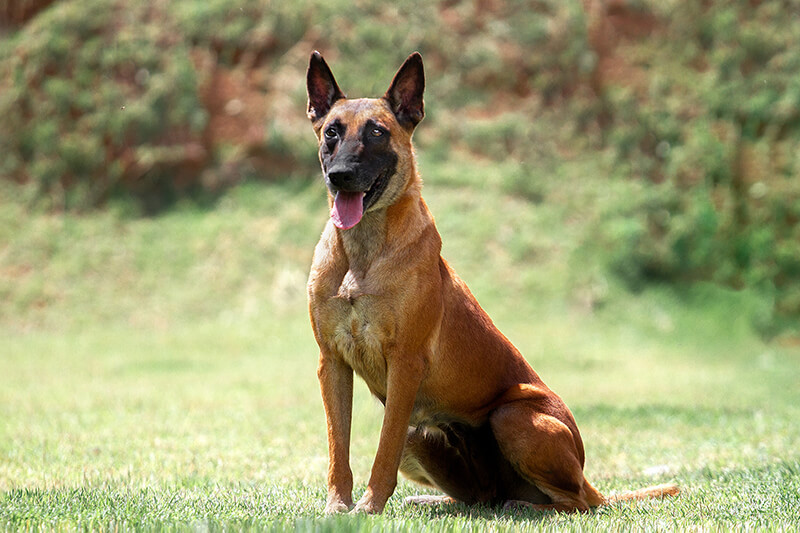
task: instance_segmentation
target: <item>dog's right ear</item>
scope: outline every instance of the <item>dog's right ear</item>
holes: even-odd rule
[[[307,115],[313,123],[324,117],[329,111],[334,103],[338,100],[346,97],[339,88],[328,65],[318,51],[314,51],[311,55],[307,75],[307,86],[308,100]]]

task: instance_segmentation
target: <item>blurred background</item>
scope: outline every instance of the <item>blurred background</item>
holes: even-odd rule
[[[351,96],[381,95],[398,65],[412,50],[422,51],[427,69],[427,116],[416,137],[427,182],[452,188],[462,195],[513,198],[535,213],[539,205],[571,211],[549,223],[573,227],[560,246],[581,255],[575,290],[592,306],[602,303],[609,277],[634,292],[650,284],[707,284],[750,291],[760,300],[751,322],[766,337],[797,332],[800,296],[800,5],[797,1],[660,2],[644,0],[523,1],[501,0],[422,2],[224,0],[131,2],[111,0],[4,0],[0,5],[0,174],[4,199],[0,288],[2,321],[27,323],[48,306],[70,302],[44,280],[30,284],[42,265],[27,256],[34,234],[19,242],[19,226],[29,213],[74,216],[111,210],[115,221],[165,215],[186,202],[212,210],[240,184],[285,184],[274,210],[299,210],[294,192],[318,176],[315,141],[305,118],[304,74],[310,50],[320,49],[331,64],[341,87]],[[545,254],[524,228],[517,228],[498,243],[523,272]],[[298,215],[297,228],[278,231],[317,233],[323,217]],[[270,272],[277,285],[299,282],[305,275]],[[499,239],[481,227],[476,254]]]
[[[740,506],[729,492],[750,503],[779,457],[790,458],[769,490],[785,491],[785,516],[795,516],[797,491],[785,480],[797,477],[800,328],[800,1],[568,0],[385,1],[369,0],[0,0],[0,379],[0,490],[35,488],[5,494],[0,516],[90,516],[98,494],[140,486],[200,492],[213,501],[239,494],[224,487],[253,482],[253,507],[230,504],[231,517],[256,512],[295,516],[298,493],[304,508],[322,510],[326,459],[324,419],[315,376],[317,352],[307,319],[305,284],[313,248],[329,215],[314,136],[306,115],[305,72],[312,49],[321,50],[345,93],[353,97],[382,95],[407,54],[419,49],[426,65],[426,116],[414,135],[425,194],[443,238],[443,254],[469,285],[491,317],[575,412],[587,444],[590,476],[604,490],[644,485],[654,476],[704,488],[736,523]],[[383,414],[362,385],[356,387],[352,469],[364,484]],[[69,491],[62,507],[53,503],[62,487],[96,487],[77,508]],[[749,485],[732,476],[720,491],[716,475],[733,464],[743,468]],[[708,506],[688,497],[689,515],[703,517]],[[176,509],[173,496],[165,495],[164,509]],[[98,513],[126,513],[124,504]]]

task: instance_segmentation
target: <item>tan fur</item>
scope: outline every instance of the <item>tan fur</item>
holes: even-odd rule
[[[386,98],[380,99],[336,100],[324,116],[315,118],[312,102],[308,106],[320,144],[326,127],[337,120],[347,124],[351,133],[371,119],[391,131],[391,147],[398,157],[396,171],[382,196],[352,229],[339,230],[329,221],[315,250],[308,287],[311,322],[320,349],[319,378],[328,427],[329,456],[327,512],[339,512],[352,508],[352,473],[348,464],[354,371],[386,406],[382,429],[367,489],[354,510],[380,513],[395,488],[398,468],[419,483],[435,486],[459,501],[523,504],[539,509],[582,510],[608,502],[583,476],[584,448],[575,421],[565,404],[541,380],[514,346],[499,332],[464,283],[440,256],[441,240],[422,195],[411,140],[414,125],[400,124]],[[676,487],[659,488],[658,495],[676,493]],[[653,497],[655,489],[644,489],[633,494]]]

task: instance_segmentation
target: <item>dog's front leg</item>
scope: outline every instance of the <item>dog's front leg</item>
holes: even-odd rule
[[[328,514],[346,512],[352,505],[352,492],[353,478],[349,463],[349,455],[352,409],[353,385],[353,370],[341,360],[321,351],[318,374],[327,423],[327,435],[329,451],[328,486],[328,498],[325,510]]]
[[[422,378],[424,369],[423,359],[415,357],[400,357],[399,360],[389,361],[387,365],[387,392],[384,417],[377,451],[366,491],[352,512],[378,513],[382,512],[388,499],[392,494],[397,484],[397,476],[411,415]]]

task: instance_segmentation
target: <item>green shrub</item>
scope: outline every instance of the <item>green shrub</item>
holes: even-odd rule
[[[613,119],[607,137],[622,167],[629,169],[633,178],[645,180],[641,196],[627,199],[632,203],[609,217],[602,237],[611,250],[608,260],[611,267],[635,288],[652,279],[683,282],[708,281],[761,291],[774,297],[776,316],[758,325],[771,333],[785,317],[799,317],[798,295],[800,280],[797,264],[798,222],[797,205],[800,201],[799,168],[796,147],[800,142],[800,53],[800,22],[775,3],[754,3],[743,1],[699,5],[688,1],[654,8],[666,26],[660,50],[654,50],[648,93],[614,86],[607,88]],[[658,72],[673,74],[668,80]]]
[[[150,209],[161,208],[179,195],[236,180],[245,175],[293,175],[295,167],[307,172],[315,149],[304,115],[305,96],[302,81],[307,55],[314,46],[322,49],[334,65],[341,86],[355,96],[380,94],[387,86],[392,72],[412,50],[420,49],[443,81],[430,86],[431,98],[447,101],[449,106],[473,106],[492,93],[541,91],[551,101],[571,92],[581,80],[580,62],[587,52],[582,10],[578,2],[539,1],[533,8],[522,1],[492,8],[463,2],[445,6],[413,0],[390,5],[376,0],[356,5],[346,2],[244,0],[240,2],[180,0],[155,4],[122,2],[118,0],[61,0],[31,20],[7,41],[0,39],[4,52],[0,59],[0,147],[4,157],[0,166],[3,177],[36,183],[42,197],[55,209],[83,209],[101,204],[111,195],[135,195]],[[480,128],[438,129],[435,109],[427,116],[430,132],[474,145],[474,138],[489,138],[495,130],[501,136],[481,151],[491,158],[507,157],[505,147],[522,159],[531,153],[520,140],[530,136],[520,120]],[[225,136],[225,105],[214,98],[230,99],[257,88],[264,91],[267,112],[246,116],[263,140]],[[347,60],[347,68],[336,68],[336,52]],[[240,84],[214,86],[221,79]]]
[[[141,194],[149,194],[152,188],[173,188],[170,156],[152,158],[146,164],[135,156],[141,151],[162,147],[181,152],[191,143],[199,144],[206,117],[198,97],[196,76],[187,48],[169,37],[169,31],[148,22],[148,8],[124,5],[114,0],[88,0],[84,2],[59,2],[38,16],[16,36],[8,58],[0,64],[3,79],[12,80],[5,97],[0,102],[0,114],[6,118],[0,127],[0,148],[13,156],[2,169],[19,180],[36,182],[42,195],[50,198],[64,208],[80,208],[98,204],[123,185]]]
[[[609,210],[597,234],[593,235],[605,250],[607,266],[635,290],[651,282],[690,283],[701,281],[712,281],[725,285],[759,291],[773,299],[776,314],[771,321],[757,324],[766,334],[776,333],[782,327],[793,322],[787,320],[800,314],[800,233],[797,222],[800,218],[800,185],[794,184],[765,194],[757,208],[751,212],[751,223],[742,225],[737,221],[736,208],[723,185],[703,184],[683,188],[670,181],[659,184],[644,184],[641,190],[623,198]]]

